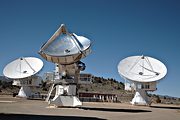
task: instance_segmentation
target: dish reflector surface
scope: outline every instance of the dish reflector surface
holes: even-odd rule
[[[47,60],[55,63],[66,64],[71,64],[78,61],[83,58],[87,56],[91,51],[90,49],[91,43],[91,42],[88,38],[81,36],[79,36],[73,33],[72,34],[68,32],[64,24],[63,23],[60,27],[54,34],[41,48],[39,52],[39,53],[43,58]]]
[[[126,79],[133,81],[142,82],[150,82],[159,80],[163,78],[167,73],[167,69],[165,65],[161,62],[158,60],[151,57],[145,56],[132,56],[124,59],[118,64],[118,71],[120,75]]]
[[[25,78],[31,76],[35,74],[41,70],[43,66],[43,62],[39,59],[34,57],[24,57],[17,59],[10,63],[6,65],[6,66],[3,71],[3,74],[7,77],[12,79],[16,79]]]
[[[43,52],[49,55],[54,56],[64,56],[76,54],[81,52],[79,51],[83,51],[87,49],[90,45],[90,40],[84,37],[80,36],[78,36],[74,34],[74,36],[71,36],[67,34],[62,34],[53,41],[49,45]]]

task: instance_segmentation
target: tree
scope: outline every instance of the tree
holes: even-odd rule
[[[161,100],[159,96],[157,96],[156,99],[156,103],[161,103]]]
[[[164,96],[164,99],[166,99],[166,96]]]

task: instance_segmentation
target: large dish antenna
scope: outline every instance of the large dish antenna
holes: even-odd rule
[[[64,24],[63,23],[60,27],[54,34],[41,48],[39,52],[40,55],[45,59],[49,61],[54,63],[65,64],[70,64],[74,63],[87,56],[91,51],[90,49],[91,43],[89,39],[85,37],[76,35],[75,33],[69,33],[66,28]]]
[[[34,57],[21,57],[6,65],[3,71],[3,74],[7,77],[13,79],[20,79],[24,78],[29,77],[36,74],[37,73],[41,70],[43,66],[43,62],[39,59]]]
[[[91,53],[91,42],[88,38],[81,36],[79,36],[73,33],[69,33],[66,28],[64,24],[63,23],[60,27],[52,36],[41,48],[39,52],[39,53],[42,57],[48,61],[55,63],[55,71],[53,76],[51,77],[53,78],[51,87],[50,88],[47,96],[46,101],[49,101],[49,104],[54,104],[57,106],[71,106],[71,107],[75,106],[82,105],[82,102],[78,99],[77,94],[78,87],[77,86],[78,84],[80,71],[83,71],[86,67],[84,63],[80,61],[81,59],[85,57]],[[51,100],[49,100],[52,92],[53,91],[56,86],[56,92],[55,97]]]
[[[126,58],[121,61],[120,62],[118,66],[118,71],[120,75],[126,79],[133,81],[140,82],[150,82],[157,81],[163,78],[167,73],[167,69],[165,65],[161,62],[158,60],[151,57],[145,56],[131,56]]]
[[[167,69],[165,65],[163,63],[156,59],[151,57],[145,56],[141,55],[143,56],[134,56],[128,57],[122,60],[118,65],[118,71],[121,77],[122,76],[125,80],[125,90],[135,90],[136,92],[131,102],[134,105],[149,105],[151,104],[151,100],[148,98],[147,93],[149,91],[153,91],[157,90],[156,86],[157,82],[158,81],[162,79],[167,73]]]

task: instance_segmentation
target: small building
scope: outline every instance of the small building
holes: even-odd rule
[[[91,74],[85,73],[80,73],[80,79],[79,83],[82,84],[91,84],[93,82],[94,78],[95,77]]]

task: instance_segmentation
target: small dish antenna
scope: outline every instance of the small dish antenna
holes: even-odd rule
[[[140,105],[150,105],[151,101],[148,98],[146,94],[147,94],[147,91],[153,91],[157,90],[156,86],[157,82],[158,81],[162,79],[167,73],[167,69],[165,65],[163,63],[156,59],[151,57],[145,56],[141,55],[143,56],[134,56],[128,57],[122,60],[118,65],[118,71],[121,77],[123,77],[125,80],[125,90],[135,90],[136,92],[136,93],[131,103],[133,104]]]
[[[38,86],[40,82],[41,78],[40,77],[35,75],[36,74],[41,70],[43,66],[43,62],[39,59],[34,57],[22,57],[20,58],[19,58],[6,65],[3,71],[4,76],[6,76],[8,78],[13,79],[13,85],[20,86],[21,86],[21,88],[18,94],[19,97],[25,97],[27,98],[31,96],[31,91],[30,87],[33,86]]]

